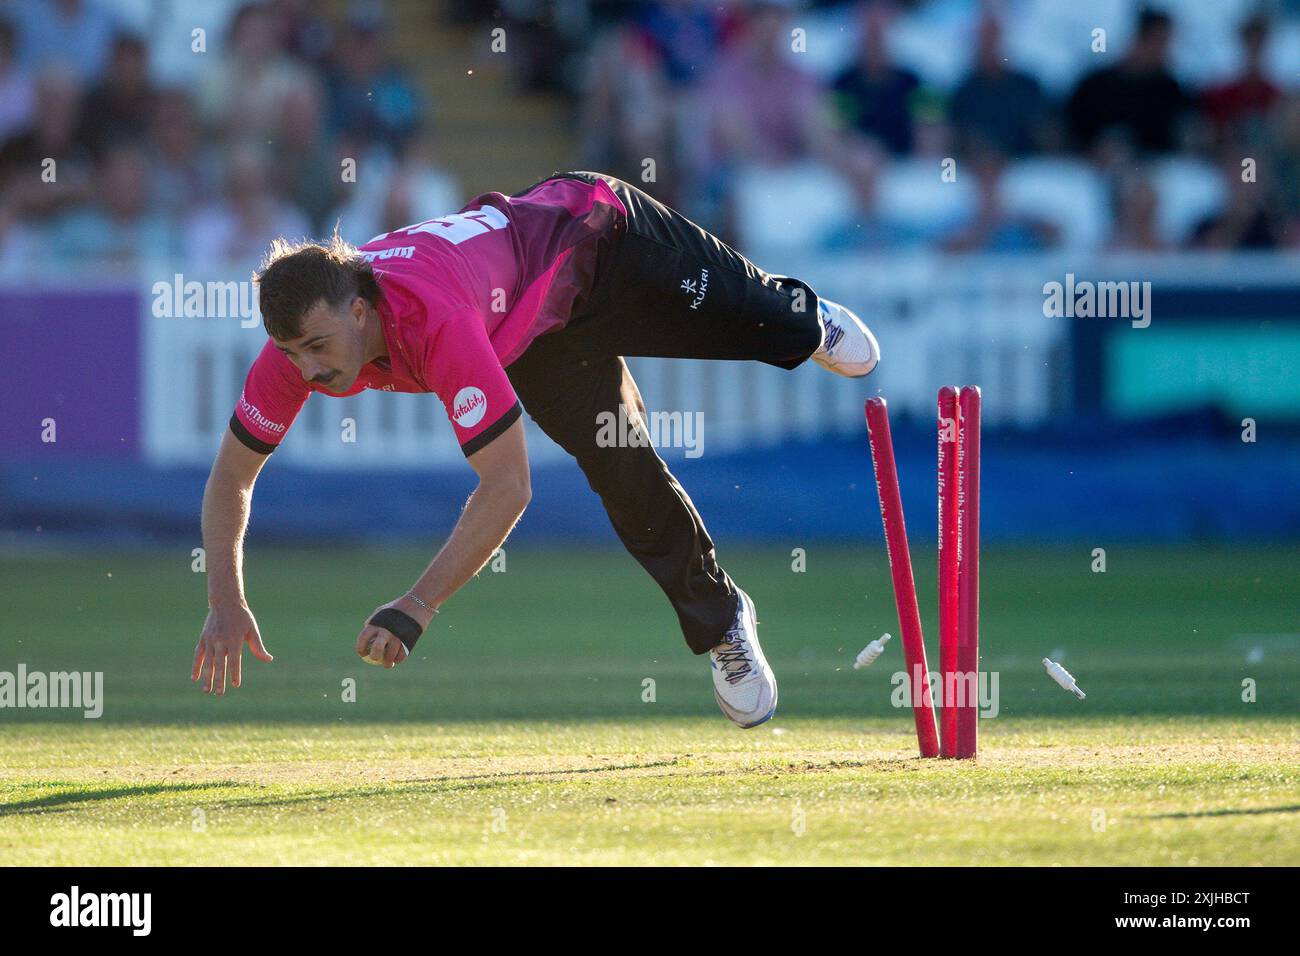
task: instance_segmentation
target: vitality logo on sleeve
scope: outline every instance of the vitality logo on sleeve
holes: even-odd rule
[[[487,401],[485,395],[482,390],[474,386],[467,386],[457,393],[452,404],[451,416],[456,425],[462,428],[471,428],[480,422],[486,413]]]

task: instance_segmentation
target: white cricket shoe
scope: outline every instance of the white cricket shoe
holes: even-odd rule
[[[862,377],[874,370],[880,358],[880,348],[870,329],[851,310],[833,301],[818,297],[818,315],[823,328],[823,343],[810,357],[824,368],[836,374],[847,377]]]
[[[742,728],[752,728],[772,718],[777,706],[778,690],[774,675],[767,663],[757,637],[757,624],[753,602],[744,591],[738,589],[739,603],[736,621],[721,642],[709,652],[716,700],[725,715]]]

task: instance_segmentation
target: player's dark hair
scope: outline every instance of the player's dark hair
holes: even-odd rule
[[[370,263],[352,245],[341,238],[336,227],[328,242],[275,240],[254,278],[259,290],[259,306],[267,334],[278,341],[286,341],[301,337],[301,319],[322,301],[330,308],[337,308],[359,295],[375,307],[380,299],[381,293]]]

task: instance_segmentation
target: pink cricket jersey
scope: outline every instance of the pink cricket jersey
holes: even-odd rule
[[[576,297],[590,289],[600,240],[626,219],[626,209],[605,183],[562,178],[549,180],[513,198],[495,192],[481,195],[456,214],[429,220],[377,237],[359,248],[371,262],[383,296],[378,307],[389,358],[366,364],[346,396],[370,389],[405,392],[435,392],[442,402],[465,455],[475,453],[508,428],[522,412],[505,370],[537,336],[565,325]],[[269,338],[248,375],[230,423],[231,430],[248,447],[263,454],[275,450],[311,393],[334,394],[307,381]]]

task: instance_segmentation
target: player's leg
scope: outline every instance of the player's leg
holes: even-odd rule
[[[602,258],[592,295],[571,321],[613,355],[754,360],[789,369],[810,358],[837,374],[855,377],[870,373],[879,359],[879,346],[866,325],[849,309],[821,297],[803,280],[767,273],[712,234],[634,186],[615,178],[601,176],[628,210],[626,227]],[[581,173],[579,177],[594,178],[599,174]]]
[[[686,642],[698,654],[713,646],[737,614],[737,588],[716,562],[714,545],[688,494],[652,447],[601,447],[598,416],[607,412],[617,416],[621,404],[630,420],[645,411],[640,394],[625,363],[617,357],[575,356],[560,332],[540,337],[506,371],[526,411],[548,436],[575,458],[604,505],[611,522],[624,544],[666,593],[677,612]]]
[[[598,416],[603,412],[618,416],[620,404],[630,422],[644,422],[646,413],[642,398],[623,359],[589,352],[563,331],[541,336],[506,370],[527,413],[546,433],[577,460],[625,547],[660,586],[676,610],[684,637],[694,653],[711,655],[717,701],[729,718],[743,726],[753,726],[769,718],[776,707],[776,682],[758,644],[753,604],[717,563],[714,545],[689,496],[648,441],[620,446],[603,440]]]

